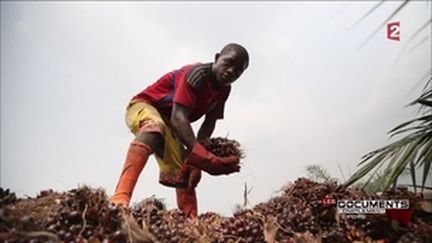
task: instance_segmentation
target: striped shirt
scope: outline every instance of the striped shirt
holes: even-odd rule
[[[133,97],[132,100],[142,100],[150,103],[164,116],[168,118],[171,116],[172,108],[174,103],[178,103],[184,106],[190,111],[189,120],[192,122],[197,120],[204,115],[208,115],[218,119],[223,119],[225,103],[231,90],[231,86],[221,87],[217,89],[212,86],[213,78],[211,70],[212,68],[212,63],[197,63],[195,64],[187,65],[177,70],[172,71],[164,75],[154,83]]]

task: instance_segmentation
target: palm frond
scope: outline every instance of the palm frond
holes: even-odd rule
[[[411,143],[414,139],[415,141],[415,137],[406,137],[402,139],[398,141],[397,141],[378,149],[371,152],[362,157],[362,161],[358,164],[360,165],[364,164],[364,163],[380,154],[388,154],[392,152],[392,151],[396,151],[403,148],[405,145]]]
[[[418,103],[427,103],[431,101],[432,99],[432,89],[428,90],[425,90],[423,94],[419,97],[413,101],[408,104],[408,106],[416,105]]]
[[[373,37],[379,32],[382,27],[386,25],[386,23],[399,13],[408,3],[411,0],[404,0],[404,2],[399,5],[388,18],[384,21],[383,22],[379,27],[374,30],[366,39],[357,49],[359,50],[365,46],[369,40]]]
[[[385,154],[379,154],[376,158],[362,167],[353,174],[344,184],[344,186],[348,186],[362,178],[385,159],[387,155]]]
[[[386,163],[381,163],[377,165],[375,170],[374,171],[369,177],[369,178],[364,184],[362,188],[367,188],[367,187],[369,184],[374,178],[374,176],[375,176],[379,177],[376,179],[381,180],[382,180],[383,176],[384,175],[379,175],[379,169]]]
[[[415,170],[415,166],[414,161],[411,161],[410,164],[410,173],[412,181],[414,188],[416,194],[417,192],[416,176]]]
[[[355,27],[371,14],[381,5],[386,1],[384,0],[382,0],[379,2],[367,12],[358,20],[354,23],[354,25],[349,29],[353,29]]]
[[[432,81],[432,66],[428,71],[424,73],[422,77],[416,83],[413,87],[409,93],[411,93],[419,87],[419,85],[424,84],[423,90],[426,90],[429,85],[430,87],[430,85]],[[410,104],[407,104],[407,106],[410,106]]]
[[[344,186],[348,186],[362,178],[373,171],[369,178],[364,185],[366,187],[371,180],[385,164],[386,165],[381,178],[382,185],[379,189],[386,190],[395,183],[404,170],[408,169],[410,173],[414,188],[417,190],[416,171],[417,168],[423,167],[422,188],[423,188],[429,175],[432,161],[432,114],[427,114],[432,111],[432,85],[432,77],[427,80],[426,88],[420,96],[408,105],[420,105],[419,109],[426,109],[425,115],[402,123],[389,131],[390,137],[398,135],[407,134],[398,140],[364,155],[359,165],[363,165],[344,183]]]
[[[408,42],[412,40],[425,29],[428,25],[432,23],[432,18],[430,19],[424,23],[421,27],[417,29],[417,31],[412,34],[408,39]]]
[[[424,152],[424,158],[421,162],[421,165],[423,166],[423,170],[422,187],[422,191],[423,189],[426,181],[428,177],[428,175],[430,171],[432,160],[432,145],[428,145],[429,149],[428,150]]]
[[[414,158],[415,154],[415,149],[418,143],[414,142],[404,146],[404,151],[401,156],[398,160],[396,164],[390,169],[390,174],[386,175],[386,179],[384,183],[383,190],[385,191],[396,181],[399,176],[409,163]]]
[[[427,37],[426,35],[424,38],[417,42],[417,44],[416,44],[407,51],[410,52],[414,50],[420,46],[424,43],[428,41],[429,39],[428,35]]]
[[[406,50],[411,43],[428,25],[432,23],[432,18],[427,21],[419,28],[409,37],[404,45],[398,55],[395,59],[394,63],[397,63],[400,59],[402,55],[406,52]],[[429,37],[427,36],[426,36],[415,45],[408,50],[409,51],[411,51],[415,49],[426,41],[427,41]]]
[[[432,107],[432,101],[424,100],[420,100],[417,102],[425,106]]]
[[[403,123],[397,126],[388,132],[390,133],[395,133],[399,130],[400,130],[405,127],[414,124],[412,123],[421,122],[427,122],[432,120],[432,115],[427,115],[425,116],[413,119],[409,121]],[[393,136],[395,134],[391,135]]]

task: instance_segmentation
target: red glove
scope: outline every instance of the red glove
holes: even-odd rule
[[[185,163],[184,163],[178,175],[178,181],[180,182],[179,184],[183,185],[189,189],[194,189],[198,184],[201,178],[201,170]]]
[[[235,172],[239,172],[240,168],[239,164],[239,157],[237,156],[219,157],[210,152],[204,147],[200,144],[196,143],[192,149],[190,153],[186,159],[185,164],[193,166],[202,170],[212,175],[221,175],[225,174],[227,175]]]

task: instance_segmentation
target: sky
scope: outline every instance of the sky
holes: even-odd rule
[[[113,194],[129,144],[133,139],[124,122],[125,107],[131,98],[167,72],[189,63],[213,61],[215,55],[226,43],[235,42],[245,45],[250,55],[250,66],[235,83],[225,109],[225,119],[218,122],[213,136],[227,136],[240,142],[246,154],[241,172],[227,176],[214,177],[204,173],[197,190],[200,213],[210,211],[230,215],[237,204],[242,204],[245,183],[250,191],[248,198],[250,207],[276,196],[284,185],[306,175],[306,165],[319,164],[342,182],[354,173],[363,155],[390,142],[387,132],[398,124],[414,117],[417,110],[405,105],[419,95],[424,85],[422,80],[431,69],[431,24],[412,39],[413,34],[431,17],[431,1],[413,1],[388,22],[400,21],[400,41],[387,39],[385,26],[362,45],[399,5],[400,1],[386,2],[362,21],[358,22],[378,2],[258,2],[114,2],[9,2],[1,1],[1,36],[1,133],[0,187],[9,188],[20,196],[36,196],[39,191],[49,189],[65,191],[84,185],[105,189],[109,197]],[[151,158],[141,174],[132,199],[133,203],[152,196],[165,200],[168,208],[176,207],[174,190],[158,184],[158,170],[155,160]],[[202,119],[192,125],[196,132]]]

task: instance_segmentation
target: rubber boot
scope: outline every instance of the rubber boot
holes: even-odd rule
[[[133,191],[139,176],[152,152],[151,148],[147,145],[141,142],[134,140],[129,147],[120,178],[116,187],[115,192],[110,201],[111,203],[118,204],[128,207],[132,196]]]
[[[197,202],[195,189],[180,188],[176,188],[177,204],[179,209],[185,213],[187,217],[192,218],[198,217],[197,216]]]

